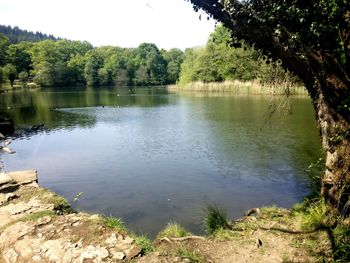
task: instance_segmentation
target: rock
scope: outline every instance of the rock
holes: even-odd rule
[[[5,147],[1,147],[1,151],[2,149],[5,153],[6,152],[10,154],[13,154],[17,152],[13,150],[9,147],[7,146],[3,146]]]
[[[13,193],[10,193],[6,194],[0,194],[0,205],[2,205],[6,203],[19,197],[19,196]]]
[[[125,239],[121,242],[125,244],[130,244],[131,245],[134,241],[135,240],[130,237],[129,236],[125,237]]]
[[[81,261],[84,261],[86,259],[94,259],[95,262],[103,262],[101,261],[109,256],[108,250],[106,248],[98,246],[94,247],[96,246],[88,245],[90,246],[87,246],[83,252],[82,252],[80,257]]]
[[[36,226],[40,226],[48,224],[50,221],[51,223],[52,218],[49,216],[45,216],[43,217],[38,219],[36,223]]]
[[[24,222],[19,222],[6,228],[0,235],[0,248],[8,247],[12,247],[12,246],[15,242],[21,238],[34,230],[34,227],[29,225]]]
[[[64,251],[62,247],[62,243],[58,240],[49,240],[44,243],[43,243],[41,247],[40,246],[41,251],[43,251],[45,255],[49,260],[49,262],[61,262],[62,256],[64,255]]]
[[[11,248],[12,249],[10,249],[3,253],[3,257],[6,263],[10,263],[17,262],[17,259],[19,255],[15,250]]]
[[[111,251],[110,252],[112,256],[113,261],[114,260],[118,260],[120,261],[124,259],[125,257],[125,256],[124,252],[122,252],[114,248],[109,250]]]
[[[25,171],[20,171],[12,172],[8,173],[11,179],[18,183],[23,184],[31,183],[34,182],[38,182],[37,173],[37,171],[35,170],[27,170]]]
[[[6,211],[2,211],[4,212],[0,212],[0,227],[4,226],[9,223],[13,220],[10,214],[10,212]]]
[[[247,216],[258,216],[260,213],[260,209],[258,208],[253,208],[251,209],[247,211],[246,211],[244,215]]]
[[[22,202],[18,202],[20,203],[14,204],[10,203],[10,204],[3,208],[10,212],[11,215],[15,215],[24,213],[32,208],[32,206],[27,203]]]
[[[35,255],[32,257],[32,261],[35,262],[41,262],[42,260],[41,256],[39,255]]]
[[[99,221],[101,219],[100,215],[96,214],[92,215],[88,218],[88,220],[95,221]]]
[[[109,248],[111,248],[115,246],[117,244],[118,240],[115,233],[112,233],[110,237],[105,240],[107,241],[105,241]]]
[[[124,251],[126,255],[126,259],[129,260],[130,260],[140,255],[142,251],[142,249],[135,245],[132,245],[128,250],[124,250]]]
[[[7,184],[5,183],[9,183],[13,180],[12,179],[9,175],[4,173],[0,173],[0,185]]]

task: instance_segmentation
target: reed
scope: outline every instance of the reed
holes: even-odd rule
[[[288,81],[272,83],[266,84],[267,83],[262,83],[257,80],[250,81],[246,81],[232,80],[234,81],[215,82],[205,83],[200,81],[194,82],[189,83],[184,85],[172,85],[168,86],[168,90],[173,91],[185,91],[208,92],[220,92],[224,93],[245,94],[250,94],[254,95],[258,94],[279,95],[287,95],[308,94],[305,88],[294,83]]]

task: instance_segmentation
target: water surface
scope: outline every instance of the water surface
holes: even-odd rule
[[[45,129],[34,132],[28,132],[13,141],[12,146],[18,153],[11,155],[3,155],[6,170],[37,169],[39,173],[39,184],[63,195],[71,201],[78,192],[85,192],[75,205],[78,209],[121,217],[132,230],[153,235],[159,231],[170,221],[176,221],[194,233],[201,233],[202,209],[207,202],[215,202],[225,207],[232,218],[238,218],[249,208],[265,205],[291,206],[309,192],[309,178],[305,168],[318,159],[320,152],[320,143],[310,100],[305,95],[291,98],[293,115],[284,116],[285,110],[278,110],[268,119],[266,113],[270,111],[269,104],[279,105],[284,98],[252,95],[230,96],[224,94],[213,96],[206,94],[169,94],[165,88],[114,89],[83,89],[77,90],[70,89],[16,92],[0,95],[0,109],[13,117],[18,127],[25,128],[35,124],[45,123]]]

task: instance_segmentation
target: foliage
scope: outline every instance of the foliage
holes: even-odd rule
[[[40,32],[35,32],[24,30],[19,29],[17,26],[13,27],[10,26],[0,25],[0,32],[8,37],[11,44],[15,44],[24,41],[32,42],[36,42],[49,39],[53,40],[57,40],[60,38],[56,38],[52,35],[47,35]]]
[[[9,40],[4,34],[0,33],[0,66],[4,66],[6,63],[6,51],[10,43],[9,44]]]
[[[5,74],[9,80],[11,85],[12,88],[13,86],[14,81],[17,76],[17,71],[15,66],[11,64],[7,64],[4,68]]]
[[[323,229],[329,226],[330,222],[328,217],[329,211],[327,206],[323,199],[321,199],[317,201],[309,204],[309,206],[305,209],[307,210],[302,213],[303,219],[303,228],[308,229]]]
[[[169,237],[170,238],[184,237],[192,234],[188,232],[183,228],[183,227],[178,224],[174,222],[169,222],[171,223],[168,223],[165,229],[160,232],[157,236],[157,238]]]
[[[219,207],[215,204],[211,204],[207,204],[207,205],[204,212],[205,214],[204,221],[203,219],[203,224],[206,230],[209,234],[213,234],[216,231],[220,229],[230,229],[230,226],[227,219],[227,214],[225,210]]]
[[[119,218],[113,217],[114,216],[109,216],[104,219],[104,223],[106,227],[114,229],[118,231],[119,232],[127,232],[127,230],[125,226],[123,221]]]
[[[50,197],[46,198],[46,201],[54,204],[54,210],[60,213],[64,213],[62,214],[68,213],[66,214],[74,212],[67,200],[63,197],[59,195],[53,194]]]
[[[132,238],[134,238],[136,245],[140,247],[142,251],[142,254],[148,254],[154,251],[154,248],[152,242],[148,237],[144,235],[140,235],[132,234]]]
[[[2,83],[3,83],[5,79],[5,75],[4,71],[0,66],[0,89],[2,87]]]
[[[179,84],[185,84],[196,81],[211,82],[218,82],[234,80],[248,81],[249,80],[260,79],[263,83],[272,84],[281,83],[285,81],[295,81],[291,74],[283,69],[279,63],[267,61],[265,57],[260,54],[261,53],[243,42],[239,42],[234,46],[232,46],[233,39],[228,29],[220,24],[209,37],[208,41],[205,47],[201,48],[187,49],[184,55],[184,61],[181,66],[181,70]]]
[[[335,244],[335,248],[333,252],[335,262],[341,263],[350,262],[350,252],[349,254],[350,248],[350,229],[349,225],[343,224],[339,224],[334,230],[333,232]]]

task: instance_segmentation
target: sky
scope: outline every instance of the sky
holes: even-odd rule
[[[208,20],[205,14],[201,14],[202,20],[198,19],[201,13],[194,12],[190,3],[184,0],[30,0],[0,0],[0,24],[14,26],[31,31],[37,31],[72,40],[86,40],[95,46],[110,45],[124,47],[135,47],[144,42],[151,42],[164,49],[179,48],[184,49],[190,47],[200,46],[205,44],[210,33],[214,30],[215,20]]]

